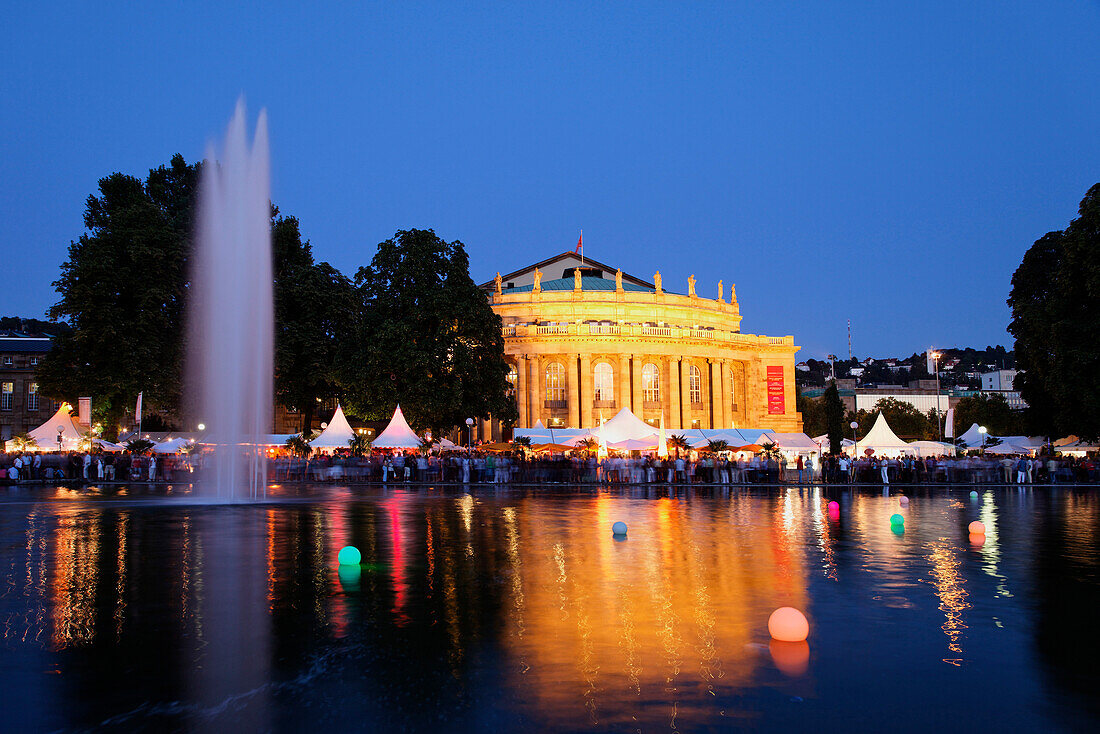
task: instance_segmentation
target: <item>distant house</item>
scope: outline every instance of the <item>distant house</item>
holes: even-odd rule
[[[30,334],[4,329],[0,334],[0,440],[7,440],[16,434],[34,429],[50,416],[57,407],[55,403],[41,398],[35,374],[39,363],[52,346],[52,337],[48,335]]]

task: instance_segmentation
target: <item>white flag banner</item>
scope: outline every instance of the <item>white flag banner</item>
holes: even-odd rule
[[[955,431],[954,430],[954,408],[947,410],[945,423],[944,436],[948,438],[954,438]]]
[[[140,421],[142,413],[142,407],[143,393],[140,391],[137,399],[135,415],[136,419]]]

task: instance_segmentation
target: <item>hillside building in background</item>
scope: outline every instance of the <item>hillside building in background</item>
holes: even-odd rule
[[[40,395],[35,374],[39,362],[49,351],[52,345],[52,337],[44,335],[36,335],[10,330],[0,331],[0,440],[6,440],[17,434],[36,428],[56,410],[58,405],[55,401],[47,400]]]
[[[717,429],[735,427],[767,428],[779,432],[801,432],[803,423],[796,407],[794,354],[799,350],[792,336],[772,337],[741,333],[741,316],[732,283],[726,292],[721,281],[715,285],[716,299],[697,295],[694,276],[688,278],[686,294],[665,290],[659,271],[650,282],[572,252],[563,253],[482,284],[493,309],[503,321],[505,351],[519,414],[517,426],[529,428],[540,422],[547,427],[594,428],[626,406],[654,428],[662,422],[671,432],[683,428]],[[479,433],[483,439],[502,437],[499,422],[482,421]]]

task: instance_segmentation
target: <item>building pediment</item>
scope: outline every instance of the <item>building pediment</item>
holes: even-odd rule
[[[536,268],[542,273],[542,282],[573,278],[574,271],[579,268],[583,277],[610,280],[614,280],[618,269],[587,257],[582,258],[580,254],[572,251],[567,251],[542,261],[501,276],[503,289],[518,288],[533,285]],[[624,284],[629,284],[650,290],[654,290],[654,284],[624,272],[622,278]],[[495,287],[495,280],[484,282],[480,287],[489,291]]]

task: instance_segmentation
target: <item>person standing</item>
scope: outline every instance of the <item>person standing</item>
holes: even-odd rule
[[[157,461],[156,456],[151,454],[149,459],[148,474],[148,479],[150,482],[155,481],[156,477]]]

